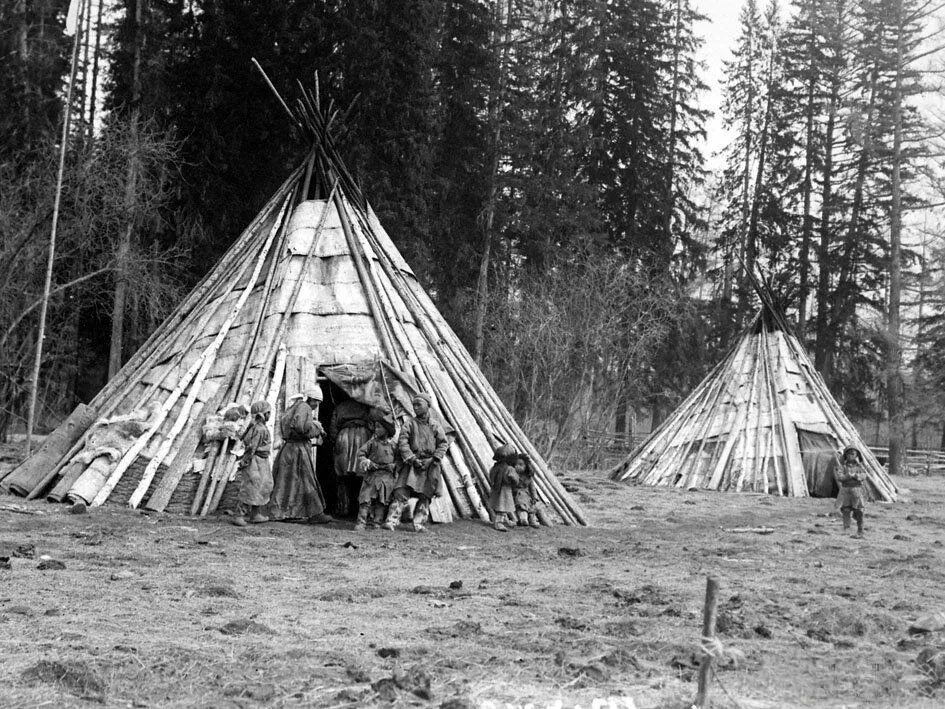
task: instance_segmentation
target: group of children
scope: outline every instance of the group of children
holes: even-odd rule
[[[535,485],[534,469],[527,454],[518,453],[510,445],[503,445],[496,449],[493,458],[495,462],[490,471],[489,477],[491,489],[489,504],[494,514],[493,526],[496,531],[507,532],[509,528],[517,526],[537,528],[541,526],[538,516],[538,503]]]
[[[396,525],[389,518],[389,511],[395,500],[397,453],[397,443],[394,438],[396,428],[393,418],[388,414],[376,411],[372,415],[374,429],[372,437],[357,450],[356,469],[362,477],[355,531],[364,530],[370,526],[393,530]],[[244,450],[239,462],[240,480],[237,510],[232,522],[238,526],[269,521],[263,512],[273,488],[273,477],[269,462],[272,441],[268,426],[272,408],[265,401],[253,403],[250,409],[251,420],[241,438]],[[540,527],[533,466],[528,456],[517,452],[511,446],[503,445],[496,450],[493,457],[495,461],[489,476],[491,488],[490,505],[494,515],[494,530],[506,532],[509,526]]]

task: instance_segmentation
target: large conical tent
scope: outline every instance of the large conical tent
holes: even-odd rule
[[[649,485],[767,493],[786,496],[835,496],[837,491],[832,472],[841,448],[854,445],[862,453],[868,474],[866,486],[869,498],[894,502],[898,489],[841,409],[775,304],[769,290],[756,279],[752,279],[763,304],[732,350],[689,395],[673,414],[622,462],[610,472],[614,480],[632,480]]]
[[[585,525],[584,516],[522,431],[437,309],[381,225],[335,151],[332,135],[338,112],[322,111],[316,96],[302,89],[302,98],[291,113],[312,151],[209,274],[87,407],[80,407],[49,439],[46,446],[3,481],[5,487],[28,496],[80,500],[96,506],[108,500],[146,508],[208,514],[219,507],[235,469],[231,437],[207,443],[209,416],[229,403],[268,399],[278,415],[291,395],[320,379],[326,389],[348,382],[348,392],[374,392],[398,414],[410,414],[410,394],[421,391],[432,395],[434,412],[454,431],[443,467],[445,490],[431,511],[439,522],[456,517],[490,519],[482,498],[489,493],[488,475],[494,448],[505,442],[530,455],[537,470],[537,489],[549,521]]]

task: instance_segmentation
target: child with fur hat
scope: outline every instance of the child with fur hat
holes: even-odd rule
[[[489,477],[491,489],[489,504],[494,516],[494,530],[502,532],[508,531],[505,523],[510,517],[512,526],[515,525],[515,509],[514,488],[519,482],[519,477],[515,466],[520,457],[510,445],[501,445],[494,453],[493,459],[496,461],[490,470]]]
[[[363,477],[358,500],[359,504],[357,520],[354,527],[355,531],[363,531],[369,523],[372,527],[381,525],[387,516],[395,485],[394,471],[396,446],[394,441],[395,425],[393,418],[382,413],[379,415],[371,412],[374,419],[374,435],[358,449],[356,459],[357,470]]]
[[[541,527],[537,514],[538,501],[534,470],[528,454],[520,454],[515,464],[518,481],[514,486],[513,493],[518,525],[536,528]]]
[[[267,401],[257,401],[251,405],[250,412],[252,418],[241,439],[244,447],[244,453],[238,464],[240,479],[237,514],[232,521],[236,526],[245,526],[249,523],[267,523],[270,519],[261,513],[261,508],[268,504],[273,487],[273,480],[269,460],[271,449],[271,435],[267,425],[272,409]]]
[[[863,483],[866,479],[866,471],[863,465],[861,452],[855,446],[848,446],[844,450],[840,461],[835,470],[835,477],[840,488],[837,499],[837,505],[841,511],[843,522],[843,528],[846,532],[851,526],[851,513],[857,524],[857,531],[855,537],[863,537],[864,503]]]

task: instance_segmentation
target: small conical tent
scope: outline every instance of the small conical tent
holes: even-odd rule
[[[833,470],[842,447],[854,446],[861,452],[868,475],[865,487],[871,500],[895,501],[898,489],[838,405],[801,344],[775,306],[769,293],[755,281],[763,305],[730,353],[705,378],[664,423],[610,473],[614,480],[633,480],[647,485],[766,493],[787,496],[836,496]]]
[[[230,402],[270,401],[277,416],[291,396],[320,379],[347,386],[348,393],[369,403],[386,400],[395,413],[410,414],[410,393],[421,391],[432,395],[434,412],[453,432],[443,467],[444,489],[432,511],[435,520],[446,521],[454,517],[490,519],[482,499],[489,493],[488,473],[494,448],[505,442],[530,455],[537,472],[537,491],[549,521],[585,525],[581,511],[528,440],[399,253],[341,161],[334,146],[331,127],[335,114],[323,113],[314,96],[306,91],[292,115],[313,146],[310,155],[282,186],[215,267],[87,407],[81,407],[51,435],[47,445],[4,480],[4,487],[28,496],[80,500],[96,506],[110,499],[149,509],[209,514],[218,507],[236,468],[232,437],[206,442],[209,417]]]

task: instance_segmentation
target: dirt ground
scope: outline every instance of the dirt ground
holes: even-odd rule
[[[0,495],[0,556],[11,556],[0,572],[0,706],[200,706],[435,707],[576,706],[651,707],[688,708],[694,696],[706,575],[720,579],[719,663],[711,691],[715,707],[929,707],[945,705],[945,690],[915,663],[924,648],[945,648],[945,630],[910,636],[910,624],[927,613],[945,610],[945,478],[902,478],[903,502],[869,507],[866,540],[843,535],[831,501],[652,489],[614,483],[595,471],[562,476],[589,513],[591,528],[519,529],[504,535],[474,521],[435,526],[426,534],[351,531],[351,522],[319,527],[275,523],[240,529],[220,521],[150,514],[109,506],[76,516],[61,507]],[[66,567],[40,570],[42,555]],[[767,526],[771,533],[730,530]]]

